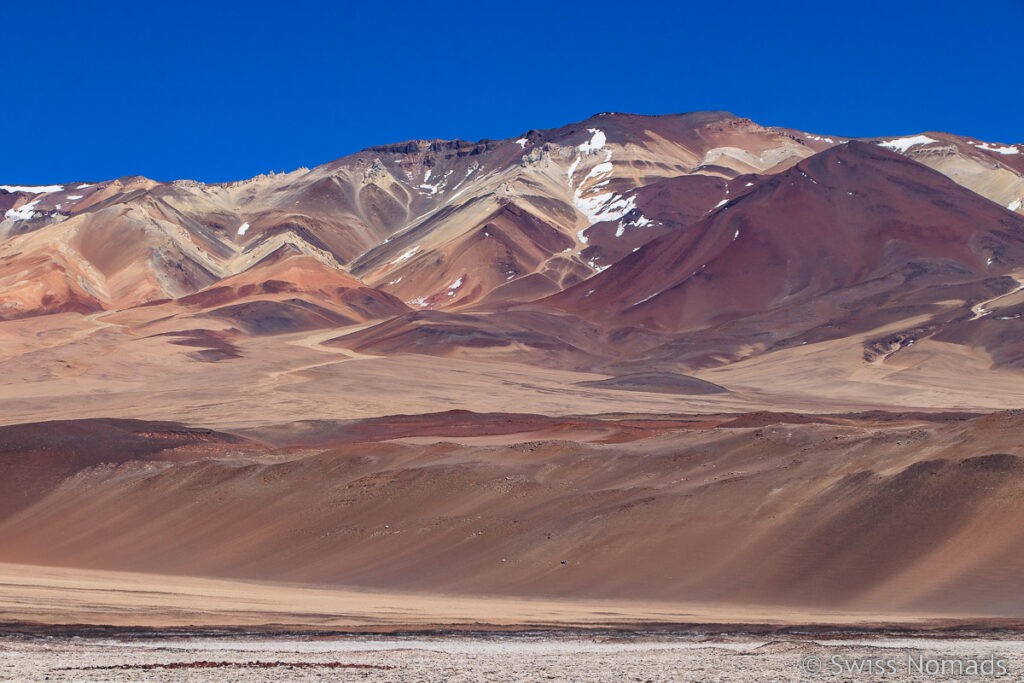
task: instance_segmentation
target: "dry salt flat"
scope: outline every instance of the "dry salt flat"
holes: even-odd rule
[[[95,639],[69,637],[7,636],[0,640],[0,680],[5,681],[402,681],[680,681],[1019,680],[1024,673],[1024,642],[1017,637],[914,638],[879,636],[833,639],[751,636],[541,634],[537,635],[454,635],[433,637],[249,638],[159,638]],[[1001,662],[1007,671],[1001,675],[949,675],[951,662]],[[877,661],[892,661],[896,671],[872,675],[849,670],[835,673],[836,665],[864,668]],[[948,675],[908,670],[908,661],[946,661]],[[814,671],[815,661],[823,670]]]

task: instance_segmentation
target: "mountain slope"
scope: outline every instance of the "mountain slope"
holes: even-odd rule
[[[525,248],[533,253],[523,261],[495,252],[493,274],[478,284],[481,299],[508,279],[540,274],[539,282],[560,288],[609,263],[622,249],[587,250],[591,224],[622,218],[632,226],[648,222],[636,209],[630,191],[664,179],[688,175],[730,177],[749,170],[770,171],[813,153],[817,143],[805,144],[723,112],[658,117],[609,114],[558,129],[529,132],[514,141],[415,141],[372,148],[319,167],[232,183],[160,182],[135,177],[102,183],[79,183],[41,188],[0,185],[0,238],[26,240],[4,245],[9,256],[66,250],[71,269],[62,288],[87,292],[65,298],[93,302],[88,305],[112,310],[163,298],[185,296],[242,271],[285,244],[384,288],[401,277],[403,287],[395,291],[409,302],[433,298],[428,307],[452,304],[439,290],[449,274],[471,271],[480,255],[457,256],[443,278],[414,268],[403,257],[412,251],[424,259],[452,259],[491,217],[511,203],[525,222],[515,230],[529,232],[538,220],[565,236]],[[25,295],[16,301],[18,316],[64,309],[64,302],[45,305]],[[25,277],[33,266],[9,265],[10,277]],[[639,230],[634,245],[647,236]],[[116,244],[132,244],[125,253]]]
[[[528,308],[537,323],[560,328],[581,316],[600,323],[604,357],[640,358],[667,343],[658,357],[711,361],[709,346],[733,346],[715,357],[725,361],[782,344],[812,340],[901,318],[895,309],[874,318],[850,311],[873,296],[889,296],[910,306],[935,306],[934,295],[899,292],[906,282],[915,292],[924,281],[956,287],[962,314],[978,303],[1010,292],[1019,258],[1010,210],[1024,215],[1023,148],[937,133],[861,141],[763,126],[721,111],[662,116],[601,114],[576,124],[497,141],[415,141],[375,147],[318,167],[231,183],[159,182],[137,177],[46,187],[0,186],[0,320],[63,312],[91,314],[172,300],[178,317],[225,306],[244,306],[221,312],[243,332],[293,329],[291,324],[253,324],[251,320],[297,319],[300,328],[396,318],[412,310],[454,310],[474,316],[506,312],[543,298],[547,309]],[[1008,363],[1004,331],[973,332],[978,325],[991,326],[997,315],[941,337],[976,341]],[[914,165],[894,166],[901,155],[945,174],[953,183]],[[265,272],[284,255],[292,259],[282,275]],[[924,229],[953,230],[951,240],[926,238]],[[858,151],[847,174],[839,164],[848,150]],[[570,346],[595,351],[595,341],[573,339]],[[760,235],[764,222],[793,227]],[[685,352],[672,343],[683,332],[690,337]],[[499,334],[501,320],[487,322],[487,335]],[[970,221],[980,228],[973,238],[962,230]],[[423,332],[425,321],[412,317],[408,323]],[[1003,308],[1016,304],[1012,297],[997,299]],[[1007,208],[1003,212],[966,187]],[[151,309],[153,315],[168,313],[162,304]],[[884,258],[863,260],[881,248]],[[359,346],[374,345],[360,332]],[[415,348],[449,348],[432,342]]]
[[[686,333],[689,346],[717,344],[724,353],[752,343],[761,349],[817,327],[831,326],[837,335],[879,326],[885,322],[926,312],[971,317],[971,304],[1017,289],[1013,276],[1024,271],[1024,219],[961,187],[928,168],[875,145],[853,142],[828,150],[762,182],[748,194],[728,202],[702,221],[653,241],[600,274],[543,302],[555,308],[614,326],[634,326],[674,335]]]

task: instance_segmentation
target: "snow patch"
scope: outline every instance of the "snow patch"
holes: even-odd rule
[[[577,146],[577,149],[582,153],[587,154],[598,151],[603,148],[607,140],[605,133],[599,129],[593,129],[587,129],[592,135],[591,139],[587,142]]]
[[[456,292],[463,284],[464,278],[460,276],[453,284],[449,286],[447,294],[449,297],[454,296]]]
[[[426,191],[431,196],[435,195],[446,184],[448,177],[452,174],[452,170],[447,171],[435,184],[428,184],[426,181],[431,177],[431,170],[427,168],[427,170],[422,183],[416,187],[422,191]]]
[[[526,144],[528,139],[524,138],[520,138],[515,141],[516,144],[520,145],[521,148],[525,149]]]
[[[0,188],[9,192],[18,192],[36,194],[42,194],[62,191],[64,189],[64,185],[36,186],[22,186],[0,185]]]
[[[655,222],[639,213],[637,217],[630,221],[626,221],[620,220],[615,234],[615,238],[622,237],[627,227],[636,227],[643,228]]]
[[[404,276],[401,276],[396,279],[388,282],[388,285],[395,285],[401,282]]]
[[[976,148],[1005,155],[1013,155],[1022,153],[1017,147],[1009,146],[996,145],[988,143],[972,143]]]
[[[737,229],[734,234],[733,239],[733,241],[736,241],[738,238],[740,234],[740,231]]]
[[[580,162],[580,158],[578,156],[570,166],[568,170],[567,175],[569,182],[571,183],[574,173]]]
[[[249,222],[244,222],[239,228],[237,234],[241,236],[245,235],[250,226]]]
[[[403,262],[409,259],[421,251],[421,247],[415,246],[391,262],[390,265],[395,265]]]
[[[604,180],[585,189],[586,181],[610,174],[614,168],[611,162],[612,151],[607,149],[604,160],[593,167],[573,193],[573,205],[588,219],[588,225],[577,232],[578,241],[582,244],[587,244],[588,240],[583,232],[596,223],[620,219],[635,209],[635,197],[626,198],[613,192],[593,193],[594,189],[606,185],[609,180]],[[577,147],[583,153],[595,152],[603,148],[606,141],[604,133],[597,129],[589,129],[592,134],[591,141]],[[578,155],[568,170],[568,175],[570,186],[575,172],[581,160]]]
[[[81,195],[71,195],[67,196],[68,201],[69,200],[78,200],[83,198],[85,196]]]
[[[1007,205],[1008,209],[1012,211],[1016,211],[1022,208],[1022,205],[1024,205],[1024,199],[1018,199]]]
[[[611,173],[613,169],[612,162],[606,161],[599,164],[595,165],[584,179],[584,182],[590,178]]]
[[[574,195],[574,203],[577,209],[586,216],[591,225],[605,221],[618,220],[636,208],[634,196],[626,198],[613,193],[607,193],[583,197],[581,192],[577,191]]]
[[[612,172],[613,166],[610,161],[612,154],[608,149],[604,161],[594,166],[575,191],[573,195],[573,202],[577,209],[587,217],[590,225],[600,222],[620,219],[635,208],[635,197],[628,198],[609,192],[584,196],[587,191],[592,192],[596,186],[584,189],[584,186],[589,179],[606,175]],[[595,152],[604,145],[604,134],[594,129],[590,129],[594,134],[594,140],[600,141],[600,146],[593,147]],[[580,161],[578,156],[569,169],[569,178],[571,184],[572,177]],[[584,229],[578,232],[578,238],[582,244],[586,244],[587,240],[583,233]]]
[[[900,138],[884,142],[877,143],[879,146],[894,150],[905,154],[910,148],[915,146],[938,142],[937,140],[923,135]]]
[[[73,189],[79,190],[94,186],[94,184],[88,183],[84,183],[86,184],[81,184],[79,185],[75,188]]]
[[[633,306],[636,306],[648,301],[658,295],[661,292],[656,292],[633,304]]]
[[[13,208],[5,212],[5,218],[16,221],[23,220],[28,220],[34,218],[36,214],[32,209],[42,200],[38,199],[34,201],[17,208]]]

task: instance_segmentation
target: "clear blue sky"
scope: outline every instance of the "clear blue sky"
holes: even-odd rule
[[[805,2],[557,2],[261,2],[33,2],[0,0],[0,61],[4,96],[0,108],[0,183],[45,184],[140,174],[159,179],[234,180],[269,171],[316,165],[372,145],[417,138],[504,138],[532,128],[557,127],[604,110],[651,114],[723,108],[766,125],[784,125],[819,133],[864,136],[943,130],[1001,142],[1024,142],[1024,0]]]

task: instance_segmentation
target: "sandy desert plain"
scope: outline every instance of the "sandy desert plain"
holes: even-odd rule
[[[1021,679],[1024,671],[1024,150],[943,133],[856,141],[763,126],[720,111],[662,117],[610,114],[505,141],[415,141],[370,149],[320,167],[219,185],[131,178],[47,187],[0,186],[0,566],[0,680],[445,680],[866,680]]]

